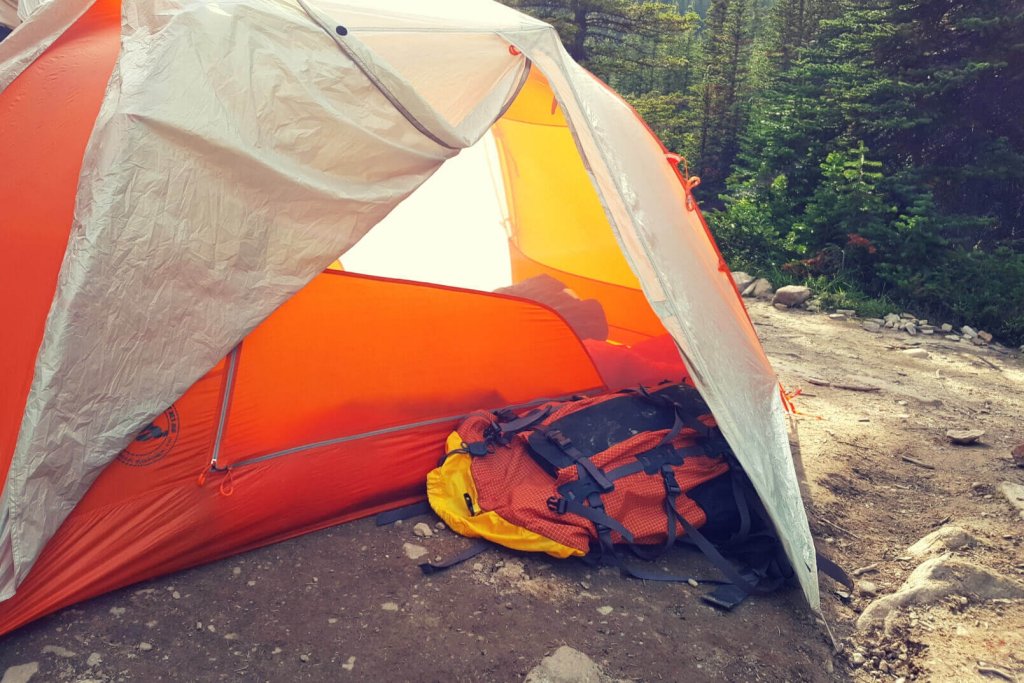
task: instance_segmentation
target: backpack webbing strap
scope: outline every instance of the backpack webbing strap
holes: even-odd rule
[[[818,570],[850,590],[854,589],[854,583],[847,573],[837,564],[833,560],[817,551],[816,556]]]
[[[424,575],[430,575],[444,570],[462,563],[482,553],[492,546],[491,542],[481,539],[477,539],[474,543],[456,555],[446,560],[436,563],[428,561],[418,565]]]
[[[546,407],[534,409],[520,417],[505,421],[499,421],[497,424],[499,441],[506,443],[508,438],[531,427],[544,419],[552,412],[553,406],[546,406]]]
[[[574,514],[589,520],[598,526],[599,537],[601,533],[601,527],[618,532],[628,542],[632,543],[634,538],[631,532],[623,525],[605,512],[603,504],[600,500],[599,493],[588,497],[589,507],[576,500],[552,497],[548,499],[547,504],[549,509],[560,514]]]
[[[738,571],[705,536],[698,531],[676,508],[675,501],[681,490],[670,467],[661,470],[666,487],[666,499],[672,503],[666,506],[666,510],[671,512],[673,517],[679,520],[687,536],[702,552],[715,567],[734,585],[749,594],[761,594],[770,593],[781,585],[781,580],[770,580],[764,577],[751,583],[749,573],[746,577]],[[669,527],[674,538],[675,523],[670,520]]]
[[[573,445],[572,441],[557,430],[545,430],[544,433],[547,439],[557,446],[559,450],[570,458],[577,466],[580,474],[585,472],[596,485],[604,492],[608,492],[614,489],[614,485],[607,477],[605,472],[591,461],[589,457]]]
[[[380,513],[375,518],[376,526],[384,526],[395,522],[424,514],[432,513],[432,508],[427,500],[416,503]]]

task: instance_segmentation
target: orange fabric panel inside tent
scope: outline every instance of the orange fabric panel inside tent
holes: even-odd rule
[[[253,332],[242,345],[221,457],[224,464],[303,445],[436,418],[461,415],[474,407],[499,407],[575,390],[596,388],[603,384],[581,343],[562,318],[545,307],[510,297],[333,272],[321,275],[273,314],[274,325],[265,325]]]
[[[637,280],[624,257],[578,151],[573,137],[544,77],[535,69],[510,109],[492,128],[501,165],[512,232],[510,243],[513,280],[519,281],[541,273],[556,277],[583,297],[599,299],[604,307],[615,341],[626,343],[666,333],[644,296]]]
[[[103,472],[48,545],[13,598],[0,604],[0,635],[59,608],[137,581],[216,559],[421,499],[424,495],[426,473],[435,466],[446,437],[461,416],[474,409],[604,388],[584,345],[558,315],[541,305],[512,297],[328,271],[322,274],[257,328],[241,345],[233,380],[229,361],[222,361],[151,425]],[[221,414],[226,404],[228,412],[220,468],[235,464],[226,471],[209,470]],[[252,464],[242,462],[275,449],[306,448]]]
[[[44,328],[56,286],[57,277],[68,243],[82,158],[120,47],[120,2],[98,1],[0,94],[0,168],[4,169],[6,179],[0,185],[0,206],[4,215],[0,221],[4,248],[0,252],[0,316],[4,330],[0,340],[0,475],[6,476],[14,450]]]

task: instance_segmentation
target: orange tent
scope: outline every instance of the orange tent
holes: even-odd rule
[[[690,375],[701,389],[775,520],[812,607],[818,605],[813,553],[789,455],[777,385],[723,262],[672,158],[626,104],[567,58],[551,28],[494,3],[468,2],[437,8],[407,2],[246,3],[170,2],[158,13],[146,3],[110,0],[56,0],[40,4],[0,46],[0,202],[0,320],[0,475],[0,634],[69,604],[127,584],[418,500],[452,424],[471,411]],[[356,273],[331,265],[406,198],[430,191],[429,177],[447,160],[484,137],[493,148],[511,282],[522,285],[547,275],[569,290],[562,296],[599,302],[602,333],[583,335],[564,310],[515,287],[498,293]],[[445,215],[422,216],[422,231],[444,226]]]

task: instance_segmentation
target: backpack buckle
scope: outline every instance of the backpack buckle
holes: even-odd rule
[[[682,490],[678,483],[671,465],[664,465],[661,470],[662,475],[667,495],[673,497],[680,495]]]
[[[559,514],[565,514],[567,507],[567,503],[566,499],[554,496],[548,498],[546,502],[548,509]]]
[[[471,457],[479,457],[487,455],[490,453],[487,442],[484,441],[469,443],[464,446]]]

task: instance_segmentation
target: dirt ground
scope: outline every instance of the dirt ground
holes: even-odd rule
[[[644,681],[906,681],[1024,680],[1024,604],[1020,601],[980,602],[965,594],[907,612],[888,634],[857,634],[853,623],[871,598],[858,591],[844,598],[830,580],[822,578],[824,615],[843,648],[836,654],[821,622],[810,613],[797,589],[749,600],[732,613],[722,613],[700,602],[701,590],[687,585],[641,583],[620,578],[616,571],[493,550],[445,573],[425,578],[403,551],[403,543],[419,543],[441,558],[455,553],[468,542],[444,530],[425,540],[412,536],[416,519],[381,529],[363,520],[117,591],[43,619],[0,639],[0,669],[36,662],[40,668],[31,681],[517,681],[556,647],[567,644],[594,658],[611,678]],[[907,546],[945,523],[959,524],[981,541],[958,555],[1020,580],[1024,571],[1021,520],[995,488],[1002,481],[1024,482],[1024,470],[1014,467],[1009,450],[1024,440],[1024,362],[1017,355],[903,333],[869,333],[855,322],[802,311],[779,311],[760,301],[749,308],[785,387],[802,389],[792,435],[805,480],[806,501],[819,547],[849,570],[876,565],[858,578],[872,582],[881,595],[896,590],[918,563],[905,556]],[[703,576],[713,573],[701,557],[680,549],[664,565]],[[943,435],[953,427],[979,427],[987,433],[976,446],[953,446]],[[868,393],[812,383],[810,379],[879,387]],[[926,348],[928,358],[907,357],[905,348]],[[853,667],[855,652],[866,660]]]

